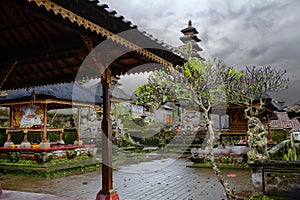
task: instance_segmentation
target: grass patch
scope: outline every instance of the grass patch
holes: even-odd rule
[[[250,169],[249,165],[245,163],[241,164],[232,164],[220,163],[216,165],[221,169]],[[187,167],[198,168],[211,168],[211,163],[207,162],[205,163],[195,163]]]
[[[253,196],[248,200],[285,200],[287,199],[283,197],[279,197],[265,196],[265,195],[261,197],[253,197]]]
[[[41,164],[35,161],[27,160],[21,160],[17,162],[11,162],[7,159],[0,159],[0,173],[5,174],[19,175],[26,176],[48,177],[63,176],[68,174],[79,173],[95,170],[99,170],[101,167],[100,161],[94,158],[86,156],[87,157],[76,157],[72,159],[65,158],[63,159],[58,159],[50,161],[51,162]]]

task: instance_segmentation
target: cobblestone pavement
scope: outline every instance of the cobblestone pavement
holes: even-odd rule
[[[154,160],[150,162],[144,162],[137,164],[119,166],[114,172],[114,188],[118,193],[121,200],[163,200],[167,199],[186,200],[214,200],[225,199],[224,191],[221,185],[217,180],[211,169],[199,168],[190,168],[185,166],[192,164],[186,159],[178,159],[166,158],[159,160]],[[67,197],[64,199],[95,199],[97,193],[101,188],[101,171],[95,171],[87,173],[62,177],[52,178],[27,177],[21,176],[1,175],[0,182],[4,191],[8,190],[56,195],[62,197]],[[227,177],[231,186],[235,187],[237,192],[243,191],[247,193],[251,190],[251,176],[249,170],[234,170],[221,170],[226,174],[235,174],[235,177]],[[36,197],[31,197],[35,199],[45,199]]]

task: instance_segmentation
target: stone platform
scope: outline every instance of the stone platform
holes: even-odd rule
[[[79,146],[71,145],[54,145],[49,148],[8,148],[0,147],[0,173],[19,173],[34,174],[42,176],[48,176],[52,173],[58,172],[63,173],[68,170],[72,170],[78,168],[82,170],[92,167],[100,166],[100,160],[95,157],[96,150],[95,145],[83,145]]]

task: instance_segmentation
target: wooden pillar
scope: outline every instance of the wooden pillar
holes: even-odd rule
[[[60,131],[59,134],[59,141],[63,141],[63,136],[62,138],[63,134],[63,131]]]
[[[10,147],[15,144],[11,141],[11,134],[7,129],[6,131],[7,139],[5,143],[4,142],[4,147]],[[9,127],[12,127],[12,119],[13,115],[12,108],[11,106],[9,109]]]
[[[99,200],[105,199],[114,200],[118,200],[119,198],[117,193],[113,189],[113,180],[112,157],[112,125],[110,117],[110,98],[109,89],[111,81],[111,71],[107,68],[101,77],[102,88],[103,92],[103,108],[102,131],[102,188],[100,192],[98,194],[96,199]]]
[[[77,138],[74,142],[74,145],[79,146],[83,145],[83,141],[81,139],[81,135],[80,137],[81,131],[81,109],[79,106],[77,109]]]
[[[268,136],[267,140],[268,138],[268,143],[270,143],[271,145],[272,141],[272,136],[270,122],[270,117],[271,116],[267,115],[267,124]]]
[[[23,141],[21,142],[20,147],[23,148],[30,148],[31,146],[30,142],[28,140],[28,129],[25,128],[23,131],[24,135]]]
[[[219,131],[221,134],[222,130],[222,116],[220,112],[220,110],[218,114],[219,118]]]
[[[14,144],[11,140],[11,131],[10,133],[8,129],[6,130],[7,138],[7,139],[5,143],[4,142],[4,147],[9,148],[11,148]]]
[[[28,131],[26,128],[24,131],[23,129],[24,137],[22,142],[28,142]]]
[[[89,106],[88,108],[87,121],[90,121],[91,119],[91,108]]]
[[[7,138],[6,142],[11,142],[11,133],[9,131],[8,134],[6,129]]]
[[[43,132],[42,141],[39,146],[41,148],[50,148],[50,146],[51,146],[49,141],[47,139],[47,104],[45,104],[44,107],[44,112],[43,127],[42,125],[41,130],[42,134]]]
[[[268,139],[271,143],[272,141],[272,136],[271,127],[268,123]]]
[[[112,142],[111,144],[112,137],[110,113],[109,86],[108,84],[104,84],[102,85],[103,91],[103,111],[102,132],[102,158],[104,165],[102,169],[102,189],[106,192],[108,192],[113,189],[112,182]]]
[[[47,142],[47,104],[45,104],[44,109],[44,114],[43,125],[44,123],[43,128],[43,137],[42,142]]]
[[[80,136],[81,122],[81,109],[79,106],[77,109],[78,118],[77,116],[77,140],[79,141],[81,139]]]
[[[12,127],[12,118],[13,114],[12,111],[12,107],[9,107],[9,111],[10,109],[9,114],[9,127]]]
[[[117,107],[116,103],[113,103],[114,109],[114,113],[115,121],[119,120],[118,119],[118,116]]]

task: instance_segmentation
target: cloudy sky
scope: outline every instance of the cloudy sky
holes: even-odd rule
[[[192,20],[194,26],[199,32],[198,37],[203,41],[198,44],[205,50],[199,54],[206,58],[216,58],[224,60],[227,65],[233,66],[237,69],[241,69],[245,66],[264,66],[269,65],[287,70],[287,74],[293,84],[300,83],[300,14],[299,10],[300,6],[300,0],[190,0],[129,0],[125,1],[119,0],[102,0],[101,3],[105,3],[109,5],[109,9],[115,10],[141,29],[151,33],[156,37],[165,41],[172,46],[183,45],[179,39],[181,35],[180,30],[186,27],[188,20]]]

